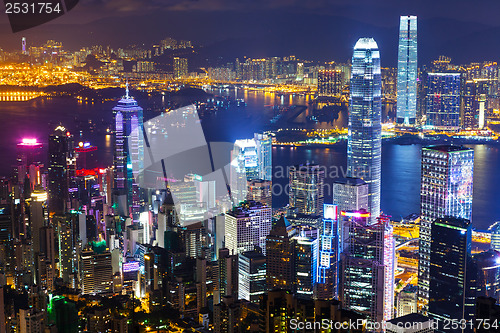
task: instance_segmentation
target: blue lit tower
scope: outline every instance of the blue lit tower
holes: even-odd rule
[[[118,213],[127,216],[132,213],[133,222],[139,223],[140,204],[139,181],[138,177],[140,177],[139,171],[143,169],[144,152],[142,135],[143,127],[143,109],[138,105],[136,100],[129,96],[128,84],[127,83],[126,94],[113,109],[115,124],[115,149],[114,156],[115,178],[114,186],[117,197]]]
[[[338,254],[339,256],[338,247],[338,214],[336,205],[329,204],[325,204],[323,212],[323,226],[320,238],[321,245],[320,243],[318,266],[316,292],[316,297],[319,299],[332,299],[334,296],[338,298]]]
[[[380,56],[377,44],[373,38],[360,38],[354,48],[350,86],[351,91],[349,112],[348,153],[348,176],[360,178],[369,184],[368,203],[372,223],[380,214],[380,193],[381,171],[381,79]]]
[[[421,163],[421,210],[419,254],[418,301],[419,310],[427,316],[429,297],[429,278],[431,261],[431,246],[432,240],[431,231],[437,218],[452,217],[470,220],[472,212],[473,178],[474,154],[472,149],[460,146],[442,145],[422,148]]]
[[[397,123],[406,125],[415,124],[416,114],[417,79],[417,16],[401,16],[400,21],[400,28],[398,54],[397,98]]]

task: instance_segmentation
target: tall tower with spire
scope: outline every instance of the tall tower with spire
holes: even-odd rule
[[[351,92],[349,110],[348,133],[348,176],[363,179],[368,185],[368,208],[371,215],[371,222],[375,223],[380,213],[381,169],[381,78],[380,55],[377,44],[373,38],[360,38],[354,47],[350,85]]]
[[[118,214],[125,216],[131,215],[134,223],[139,223],[140,205],[139,177],[142,177],[138,171],[143,169],[144,150],[143,135],[143,110],[134,98],[129,95],[128,81],[126,87],[125,95],[113,109],[115,128],[114,162],[115,172],[114,179],[115,201]]]

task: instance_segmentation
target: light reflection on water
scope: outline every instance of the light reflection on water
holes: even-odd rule
[[[98,147],[96,166],[112,165],[113,143],[112,136],[106,135],[105,128],[111,125],[114,102],[89,104],[79,103],[71,98],[40,98],[28,102],[12,103],[1,103],[2,124],[0,153],[4,162],[0,164],[0,175],[10,175],[16,156],[16,144],[24,137],[34,137],[45,144],[45,157],[49,132],[60,122],[75,134],[78,120],[95,119],[99,127],[97,131],[90,133],[84,131],[82,137],[77,136],[76,140],[88,140]],[[244,108],[231,107],[202,122],[207,141],[233,141],[237,139],[252,137],[254,132],[267,126],[272,115],[272,105],[306,105],[309,97],[301,95],[284,95],[236,89],[224,93],[232,97],[244,98],[248,105]],[[384,144],[382,158],[382,210],[396,219],[419,210],[420,172],[420,146]],[[472,146],[475,150],[475,165],[473,215],[473,223],[476,228],[485,229],[494,221],[500,220],[500,211],[497,207],[500,200],[500,173],[500,154],[498,146],[477,145]],[[346,165],[346,144],[327,148],[300,148],[296,149],[275,147],[273,151],[274,166],[285,168],[290,165],[311,161],[327,166],[342,167]],[[145,110],[145,116],[150,118],[158,114],[150,110],[164,104],[166,98],[158,97],[138,101]],[[332,126],[347,126],[347,114],[342,113]],[[275,205],[283,205],[287,203],[287,197],[283,194],[275,198]],[[286,185],[288,179],[274,179],[277,184]],[[320,123],[311,125],[323,127],[332,125]],[[326,194],[326,203],[331,199],[331,194]]]

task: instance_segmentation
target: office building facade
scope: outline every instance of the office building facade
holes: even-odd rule
[[[250,201],[245,201],[225,214],[225,244],[232,254],[238,254],[244,252],[253,250],[255,245],[263,249],[263,253],[265,254],[266,239],[272,227],[272,217],[271,215],[272,209],[258,202]]]
[[[431,226],[431,236],[429,278],[429,298],[428,313],[429,317],[440,321],[441,326],[447,320],[473,320],[475,312],[475,287],[472,283],[476,280],[472,264],[471,250],[472,238],[472,225],[468,219],[452,217],[444,217],[436,220]]]
[[[429,283],[429,270],[431,251],[431,233],[432,225],[436,219],[448,216],[470,219],[472,214],[473,175],[474,161],[474,151],[466,147],[443,145],[422,148],[421,175],[421,211],[419,253],[419,277],[418,281],[419,295],[418,305],[421,312],[425,315],[427,311]]]
[[[341,226],[340,263],[340,283],[339,298],[344,308],[362,313],[372,322],[380,322],[391,319],[393,314],[394,300],[395,245],[393,237],[393,230],[387,218],[379,218],[375,224],[370,224],[370,217],[367,211],[356,211],[342,212],[343,219]]]
[[[417,16],[400,16],[399,44],[398,49],[398,63],[397,86],[397,123],[405,125],[414,125],[416,121],[417,93],[417,77],[418,73],[417,62]]]
[[[311,164],[307,163],[296,166],[291,166],[289,174],[289,183],[290,187],[289,206],[297,209],[297,213],[311,215],[322,215],[324,200],[324,189],[325,169],[316,164]]]

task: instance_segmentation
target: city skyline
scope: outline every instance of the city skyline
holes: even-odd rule
[[[71,9],[76,0],[65,0],[63,13],[45,5],[47,23],[6,38],[0,29],[0,117],[3,123],[0,186],[0,332],[42,333],[192,331],[202,333],[290,333],[298,331],[350,331],[358,333],[429,333],[497,331],[500,322],[500,221],[500,173],[500,68],[491,37],[500,27],[489,12],[481,21],[471,16],[487,9],[449,1],[406,4],[395,0],[373,3],[367,0],[297,3],[291,0],[247,3],[213,0],[202,3],[183,0],[85,2]],[[13,32],[20,29],[19,15],[24,13],[8,13]],[[16,38],[15,51],[7,46]]]

